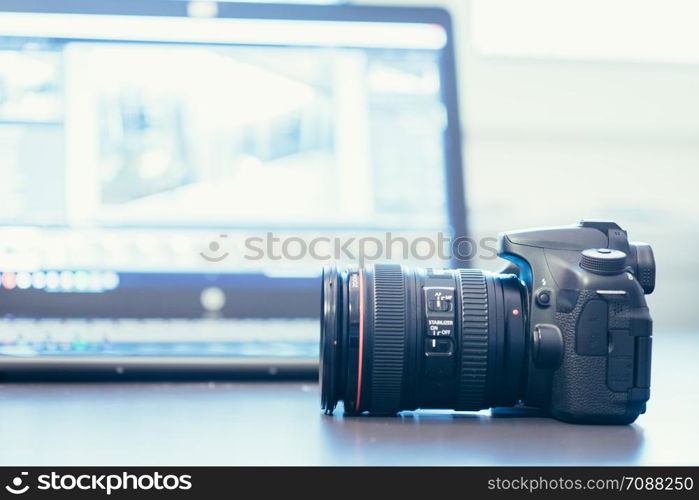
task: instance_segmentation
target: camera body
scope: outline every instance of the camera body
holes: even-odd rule
[[[629,243],[626,232],[613,222],[582,222],[576,225],[502,233],[498,254],[510,263],[500,274],[471,268],[451,269],[413,268],[398,264],[382,263],[339,270],[334,265],[323,268],[321,308],[321,407],[330,415],[341,401],[346,415],[385,415],[407,410],[448,408],[460,411],[474,411],[496,407],[527,406],[537,408],[564,422],[595,424],[629,424],[642,413],[649,398],[652,324],[645,298],[655,287],[655,265],[651,247],[643,243]]]
[[[555,418],[573,423],[623,424],[632,422],[644,411],[650,392],[652,322],[644,295],[652,292],[655,285],[655,264],[650,246],[640,243],[629,243],[626,232],[615,223],[584,221],[574,226],[507,232],[500,235],[499,255],[512,263],[505,271],[515,273],[527,289],[527,316],[525,323],[529,339],[525,388],[523,392],[523,404],[543,408]]]

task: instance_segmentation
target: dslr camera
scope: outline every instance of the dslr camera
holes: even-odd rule
[[[655,263],[650,245],[629,242],[626,232],[613,222],[584,221],[576,225],[501,233],[498,255],[510,262],[501,274],[475,269],[418,269],[390,263],[341,270],[328,266],[323,271],[321,325],[321,408],[331,414],[341,400],[346,414],[391,414],[406,410],[437,408],[472,411],[496,407],[534,407],[564,422],[594,424],[629,424],[645,411],[650,392],[652,323],[645,298],[655,287]]]

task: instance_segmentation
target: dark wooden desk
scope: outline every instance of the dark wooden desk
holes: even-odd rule
[[[396,418],[349,418],[322,416],[316,385],[297,383],[230,383],[28,384],[7,384],[0,387],[0,465],[59,465],[312,464],[699,464],[699,427],[696,422],[699,375],[699,333],[657,333],[655,339],[652,396],[647,412],[633,426],[574,426],[543,418],[516,418],[484,414],[418,413]]]

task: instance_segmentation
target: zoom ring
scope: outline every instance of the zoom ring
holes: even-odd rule
[[[461,269],[459,275],[461,298],[462,328],[460,384],[458,396],[458,410],[478,410],[484,408],[488,354],[488,323],[489,309],[487,288],[485,276],[481,270]]]
[[[396,412],[401,406],[401,392],[405,352],[406,293],[403,281],[403,273],[400,265],[384,264],[377,264],[374,268],[374,305],[375,309],[371,395],[371,411],[382,413]]]

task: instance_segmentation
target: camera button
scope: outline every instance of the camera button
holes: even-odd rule
[[[532,355],[535,366],[542,369],[556,369],[560,366],[563,356],[564,346],[562,334],[560,330],[557,326],[549,324],[537,324],[534,328],[532,334]]]
[[[447,300],[442,300],[436,299],[438,300],[430,300],[428,304],[428,310],[434,312],[448,312],[451,308],[451,301]]]
[[[452,304],[454,296],[454,289],[449,287],[425,287],[424,291],[425,293],[425,300],[428,312],[451,312],[453,309]]]
[[[447,378],[452,377],[455,365],[454,352],[454,345],[450,338],[432,338],[425,340],[425,352],[424,365],[425,375],[432,378]]]
[[[430,338],[425,340],[425,356],[449,356],[453,355],[453,345],[452,341],[448,338]]]
[[[538,305],[542,307],[547,307],[551,305],[552,301],[552,291],[549,289],[540,289],[535,293],[535,298]]]

